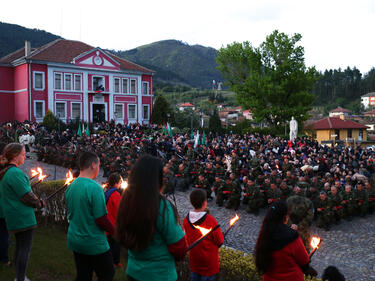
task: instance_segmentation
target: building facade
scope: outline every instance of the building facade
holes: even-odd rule
[[[25,47],[0,59],[0,102],[1,106],[0,117],[1,122],[16,120],[22,121],[29,120],[41,122],[48,109],[58,117],[65,122],[76,119],[92,122],[97,122],[114,120],[118,123],[134,123],[149,124],[153,101],[153,71],[125,60],[99,48],[95,48],[82,42],[59,39],[36,49],[32,49],[27,41]]]
[[[371,106],[375,106],[375,92],[371,92],[361,96],[361,103],[365,109],[369,108]]]

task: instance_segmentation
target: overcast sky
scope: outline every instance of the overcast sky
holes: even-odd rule
[[[161,40],[170,39],[178,39],[191,45],[198,44],[218,49],[235,41],[239,42],[248,41],[257,46],[275,29],[288,34],[300,33],[305,51],[306,65],[315,66],[319,70],[352,67],[356,66],[364,74],[375,66],[375,0],[369,0],[277,0],[249,0],[245,1],[235,0],[197,0],[183,1],[175,0],[101,1],[93,0],[89,1],[69,0],[59,1],[47,0],[14,0],[12,1],[2,1],[0,11],[0,21],[21,25],[30,28],[42,29],[67,39],[80,40],[97,47],[120,50],[126,50]]]

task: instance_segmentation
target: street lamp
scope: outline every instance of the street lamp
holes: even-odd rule
[[[201,126],[202,129],[203,127],[203,113],[201,109],[199,112],[200,116]]]

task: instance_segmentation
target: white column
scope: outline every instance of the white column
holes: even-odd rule
[[[142,124],[143,120],[142,111],[142,75],[140,75],[138,81],[138,94],[137,92],[138,98],[138,104],[137,108],[138,110],[137,119],[138,123]]]
[[[53,89],[54,79],[53,68],[49,67],[48,68],[48,109],[54,113],[54,87]]]
[[[88,103],[88,72],[84,72],[83,75],[83,105],[84,117],[84,121],[89,121],[89,117],[88,114],[89,112],[88,107],[90,106]]]
[[[109,106],[108,104],[109,112],[109,118],[110,120],[114,119],[114,102],[113,104],[114,97],[113,99],[114,91],[114,76],[115,75],[111,74],[109,76]]]

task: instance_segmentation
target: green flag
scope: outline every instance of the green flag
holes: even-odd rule
[[[205,132],[203,132],[202,140],[202,144],[205,145],[207,145],[206,136],[205,137]]]
[[[172,137],[172,131],[169,123],[167,123],[167,129],[169,137]]]
[[[87,136],[91,136],[90,135],[89,125],[87,123],[86,134]]]
[[[82,135],[81,127],[81,123],[79,123],[79,127],[77,133],[77,135],[81,137]]]

